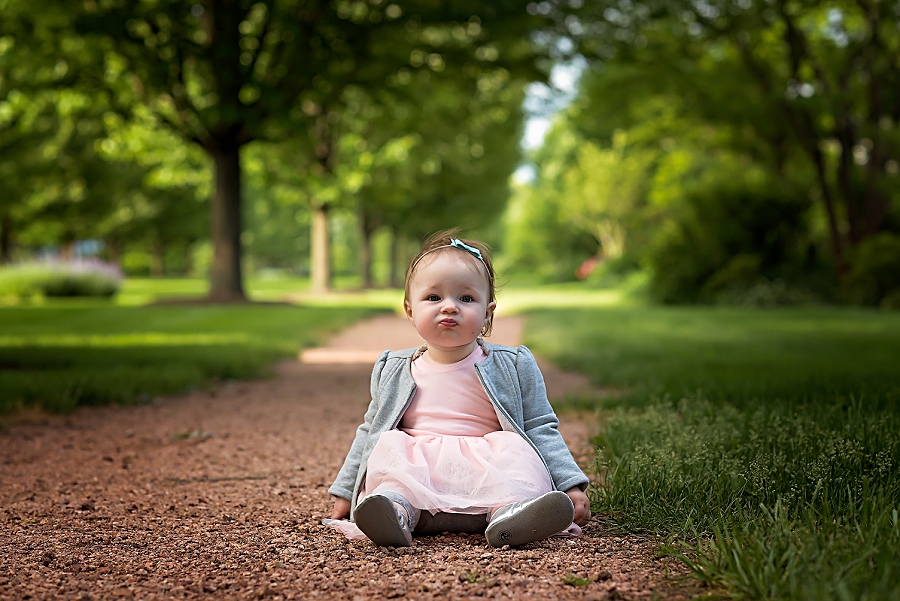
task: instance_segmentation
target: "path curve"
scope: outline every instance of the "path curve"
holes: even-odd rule
[[[682,599],[698,592],[664,576],[685,574],[679,563],[655,557],[653,545],[638,537],[614,536],[593,520],[577,540],[552,539],[514,550],[491,550],[480,535],[448,535],[416,538],[413,548],[402,550],[377,549],[366,541],[346,541],[338,532],[318,524],[332,506],[327,490],[338,469],[367,404],[372,352],[416,345],[415,332],[390,315],[359,323],[335,338],[322,350],[275,366],[275,377],[266,381],[226,383],[212,390],[161,399],[147,406],[90,408],[0,430],[0,599],[199,598],[367,599],[398,598],[421,599],[485,597],[523,599]],[[561,413],[561,429],[579,462],[589,462],[592,420],[576,414]],[[541,362],[552,398],[587,384],[583,379]],[[521,318],[498,318],[495,340],[514,345],[521,334]]]

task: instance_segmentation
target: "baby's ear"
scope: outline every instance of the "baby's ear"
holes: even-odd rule
[[[404,310],[406,315],[408,319],[412,322],[413,318],[412,308],[411,305],[408,300],[404,300]]]
[[[485,319],[486,319],[490,318],[493,314],[496,308],[496,302],[491,302],[487,305],[486,310]]]

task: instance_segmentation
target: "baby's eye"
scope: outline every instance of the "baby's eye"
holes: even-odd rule
[[[431,301],[439,301],[440,299],[441,298],[437,295],[435,294],[431,294],[427,296],[426,300]]]
[[[474,302],[475,299],[470,295],[463,295],[460,299],[461,301],[466,303],[473,302]]]

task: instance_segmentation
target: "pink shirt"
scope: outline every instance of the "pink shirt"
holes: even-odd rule
[[[417,387],[413,399],[400,421],[399,428],[408,434],[414,436],[483,436],[488,433],[502,430],[493,406],[475,372],[474,365],[483,361],[486,357],[481,347],[477,346],[469,356],[459,362],[445,365],[431,363],[420,357],[412,363],[412,375]]]

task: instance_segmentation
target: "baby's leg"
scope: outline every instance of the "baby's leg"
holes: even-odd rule
[[[433,514],[422,511],[415,530],[417,534],[438,534],[443,532],[464,533],[484,533],[488,522],[489,514],[465,514],[445,512],[440,512]]]
[[[406,517],[406,524],[409,530],[411,531],[415,529],[422,513],[420,509],[413,508],[405,497],[397,493],[389,491],[378,493],[388,498],[404,512]]]

